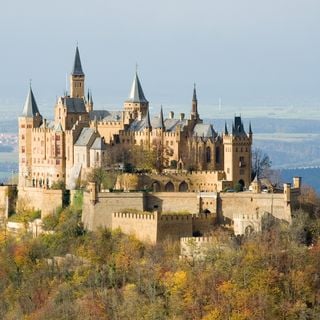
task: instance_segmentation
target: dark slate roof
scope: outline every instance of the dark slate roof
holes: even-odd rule
[[[240,116],[235,116],[233,125],[232,130],[232,135],[238,136],[242,136],[246,135],[242,121]]]
[[[62,101],[63,105],[67,107],[67,112],[70,113],[84,113],[86,112],[85,103],[83,98],[76,98],[66,97],[62,97]]]
[[[186,119],[182,120],[178,119],[165,119],[164,124],[167,132],[168,131],[175,131],[177,126],[180,126],[180,130],[182,130],[183,127],[187,125],[187,121]]]
[[[72,75],[79,76],[84,76],[84,74],[82,68],[78,47],[77,45],[75,55],[74,64],[72,72]]]
[[[98,150],[105,150],[106,148],[106,146],[103,139],[101,137],[97,137],[91,147],[91,149]]]
[[[141,84],[138,77],[137,72],[136,72],[134,77],[131,89],[130,94],[126,102],[139,103],[146,103],[148,102],[144,95]]]
[[[145,117],[145,118],[141,120],[135,119],[130,125],[128,129],[130,131],[142,131],[147,128],[150,128],[148,121],[148,116]]]
[[[212,138],[216,137],[217,134],[216,133],[213,128],[211,124],[196,124],[193,130],[193,134],[195,137]]]
[[[152,118],[149,126],[148,121],[148,113],[145,118],[141,120],[134,120],[130,125],[128,130],[131,131],[142,131],[146,128],[150,128],[151,124],[151,128],[158,128],[158,127],[160,120],[159,116]],[[188,125],[187,124],[187,120],[186,119],[182,120],[178,119],[165,119],[164,122],[165,131],[170,132],[171,132],[175,131],[177,126],[180,126],[180,130],[182,130],[184,126]]]
[[[165,129],[165,126],[163,114],[163,109],[161,105],[161,107],[159,117],[157,119],[159,120],[153,124],[153,128],[156,128]]]
[[[122,111],[117,111],[99,110],[94,110],[89,113],[90,120],[94,120],[101,121],[101,120],[106,121],[120,121],[122,118]]]
[[[33,117],[37,114],[41,115],[40,114],[35,98],[31,87],[30,87],[25,103],[22,114],[22,116],[27,117]]]
[[[194,84],[193,95],[192,101],[193,99],[193,101],[197,101],[196,86],[196,84]]]
[[[88,146],[89,143],[93,135],[95,134],[95,130],[91,128],[83,128],[75,144],[75,146]]]

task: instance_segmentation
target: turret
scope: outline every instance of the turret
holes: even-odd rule
[[[193,93],[192,103],[191,118],[193,120],[197,120],[199,119],[198,108],[198,104],[196,90],[196,84],[194,84]]]
[[[73,98],[80,98],[84,97],[84,96],[85,75],[82,69],[81,61],[78,46],[76,48],[74,63],[72,72],[70,78],[70,97]]]
[[[146,116],[148,108],[149,108],[149,102],[145,97],[138,75],[136,70],[134,77],[129,96],[127,100],[125,101],[124,106],[125,112],[127,113],[127,117],[128,119],[133,118],[139,118],[137,117],[143,118]]]
[[[19,118],[19,185],[24,186],[29,185],[31,181],[32,150],[32,129],[40,127],[42,123],[42,119],[30,84],[29,92],[27,96],[21,116]]]

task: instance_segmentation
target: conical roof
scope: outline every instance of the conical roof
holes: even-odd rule
[[[31,86],[30,86],[29,90],[25,103],[22,114],[22,116],[27,117],[33,117],[37,115],[37,114],[41,115],[40,114],[34,95]]]
[[[157,128],[164,129],[165,129],[164,120],[163,113],[163,109],[161,104],[161,106],[160,113],[158,121],[158,123],[155,127],[157,130]]]
[[[194,84],[193,92],[193,96],[192,100],[195,101],[197,101],[196,86],[196,84]]]
[[[127,102],[140,103],[146,103],[148,102],[144,95],[140,81],[136,71],[131,88],[130,94],[127,100]]]
[[[84,76],[84,74],[82,68],[80,56],[78,47],[77,45],[75,55],[74,64],[72,72],[72,75],[80,76]]]

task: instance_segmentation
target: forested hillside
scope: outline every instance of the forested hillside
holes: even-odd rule
[[[46,228],[55,231],[34,239],[28,234],[13,237],[3,232],[1,237],[0,282],[0,319],[82,319],[238,319],[318,319],[320,312],[320,247],[318,240],[320,230],[319,203],[312,192],[308,189],[301,198],[301,208],[295,214],[293,224],[289,226],[284,224],[272,225],[262,233],[245,238],[234,238],[229,231],[218,228],[214,234],[217,241],[210,250],[205,260],[189,259],[179,259],[179,245],[169,241],[156,246],[141,243],[132,236],[125,236],[120,231],[112,232],[102,229],[97,232],[86,232],[80,222],[81,195],[77,197],[75,204],[44,220]],[[33,215],[22,211],[20,219],[25,221]]]

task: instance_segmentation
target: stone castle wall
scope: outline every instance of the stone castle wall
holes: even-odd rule
[[[21,187],[18,191],[18,196],[22,206],[23,205],[30,209],[41,210],[41,218],[46,216],[55,212],[57,208],[62,207],[63,203],[63,190],[57,190],[37,188],[27,187],[23,188]]]
[[[0,218],[7,218],[11,211],[13,211],[15,206],[16,194],[16,190],[17,190],[15,185],[3,185],[5,186],[0,186]]]
[[[291,203],[286,201],[286,199],[283,193],[276,194],[272,193],[261,193],[257,194],[249,192],[237,193],[221,193],[219,196],[219,214],[222,219],[229,218],[227,219],[233,220],[234,215],[243,214],[245,215],[258,214],[262,217],[265,212],[272,214],[276,218],[282,220],[291,221]]]

